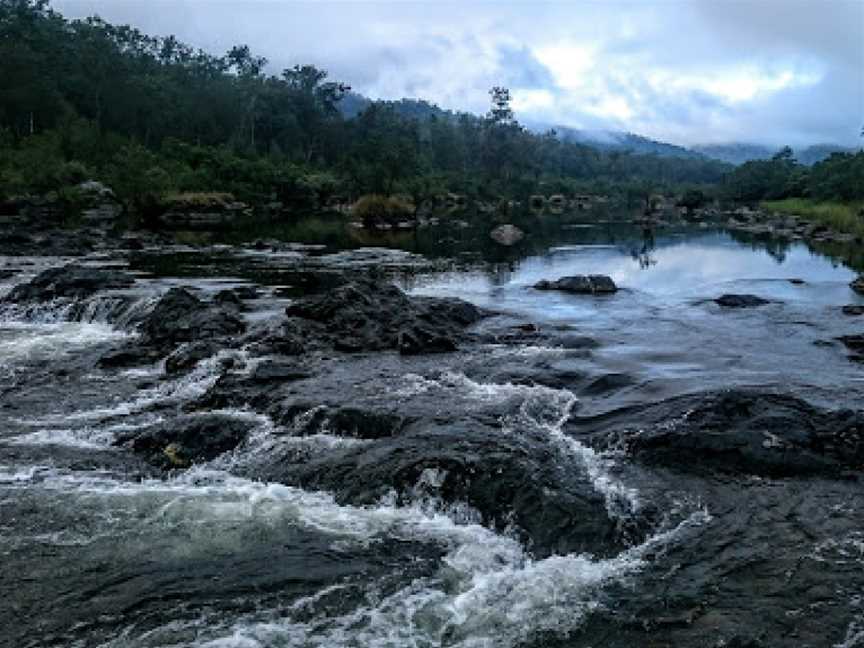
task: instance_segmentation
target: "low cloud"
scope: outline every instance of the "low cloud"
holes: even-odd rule
[[[422,97],[450,109],[484,112],[488,105],[488,89],[493,85],[510,86],[519,119],[590,129],[623,129],[675,143],[750,141],[775,145],[826,142],[857,145],[864,117],[864,4],[857,0],[712,2],[708,1],[565,4],[512,3],[312,2],[237,0],[55,0],[53,6],[71,18],[97,13],[114,22],[128,22],[151,34],[174,34],[192,44],[217,53],[237,43],[248,43],[254,51],[267,57],[274,72],[299,62],[313,62],[372,98]]]

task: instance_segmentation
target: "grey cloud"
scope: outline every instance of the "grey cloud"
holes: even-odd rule
[[[297,63],[312,62],[374,98],[425,97],[447,108],[485,112],[488,88],[499,83],[523,91],[542,90],[551,93],[553,105],[537,105],[518,117],[530,122],[549,121],[589,129],[624,128],[677,143],[744,140],[800,144],[827,141],[849,144],[860,143],[859,133],[864,117],[864,3],[859,0],[745,0],[728,3],[714,0],[588,3],[388,2],[296,2],[282,0],[54,0],[54,7],[74,18],[98,12],[110,21],[131,23],[152,34],[176,34],[180,39],[218,53],[239,42],[270,59],[272,72]],[[808,78],[808,83],[766,90],[740,102],[713,91],[702,80],[733,79],[742,70],[769,77],[792,72]],[[540,53],[550,46],[588,46],[595,55],[583,86],[573,87],[559,78]],[[625,101],[632,111],[630,120],[595,114],[589,108],[611,99]],[[667,82],[650,81],[659,72]]]

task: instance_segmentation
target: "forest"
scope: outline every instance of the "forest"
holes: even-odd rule
[[[796,163],[785,148],[771,160],[750,162],[738,167],[706,158],[682,158],[599,150],[561,138],[554,130],[540,134],[529,131],[515,120],[507,88],[492,88],[490,112],[482,116],[444,111],[422,100],[368,102],[353,112],[348,105],[356,98],[347,83],[330,79],[326,71],[305,63],[271,74],[267,60],[240,44],[219,57],[168,37],[149,36],[130,26],[110,24],[97,17],[70,21],[51,8],[49,0],[0,0],[0,182],[0,200],[33,193],[63,192],[85,180],[96,179],[110,185],[128,208],[142,209],[170,192],[227,192],[252,205],[274,200],[308,210],[336,201],[352,202],[364,194],[405,195],[417,202],[449,191],[489,200],[524,197],[534,193],[605,193],[636,205],[651,193],[701,192],[705,197],[747,202],[795,196],[847,201],[863,199],[864,154],[837,154],[811,168]]]

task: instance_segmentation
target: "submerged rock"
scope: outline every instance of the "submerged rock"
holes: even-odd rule
[[[842,314],[849,316],[857,316],[864,315],[864,305],[853,304],[849,304],[842,307]]]
[[[534,288],[540,290],[552,290],[566,292],[576,294],[590,294],[594,295],[603,294],[613,294],[619,289],[610,277],[603,275],[576,275],[574,276],[562,277],[555,281],[543,280],[535,284]]]
[[[507,246],[511,246],[521,241],[525,237],[524,232],[514,225],[506,224],[494,228],[490,233],[490,238],[501,245]]]
[[[120,436],[114,444],[128,446],[150,464],[164,469],[185,468],[197,463],[211,460],[224,453],[232,450],[245,440],[254,423],[250,421],[222,415],[207,414],[185,416]]]
[[[347,352],[398,350],[404,354],[444,352],[455,350],[465,328],[478,321],[485,315],[480,309],[463,300],[415,297],[411,298],[394,285],[381,282],[373,278],[361,278],[321,294],[300,299],[286,308],[286,314],[296,322],[305,335],[324,341],[337,350]]]
[[[714,300],[719,306],[726,308],[741,308],[756,307],[768,304],[770,301],[754,295],[748,294],[725,294]]]
[[[781,477],[814,475],[837,476],[864,468],[864,413],[848,410],[824,410],[792,396],[737,390],[681,397],[642,408],[633,408],[589,420],[575,421],[571,429],[575,433],[589,433],[599,447],[622,449],[639,460],[690,473],[720,472]]]
[[[2,301],[11,303],[44,302],[60,298],[71,299],[84,299],[100,291],[124,289],[133,285],[135,279],[127,273],[111,269],[73,265],[47,269],[29,282],[15,286]]]

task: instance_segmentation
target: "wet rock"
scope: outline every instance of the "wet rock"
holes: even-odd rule
[[[240,342],[248,347],[253,355],[278,355],[297,356],[319,347],[324,343],[320,340],[307,338],[305,327],[292,320],[284,322],[269,323],[251,332],[242,338]]]
[[[2,269],[0,272],[0,280],[5,280],[13,277],[18,274],[19,270],[6,269]]]
[[[850,284],[850,288],[854,291],[859,294],[864,295],[864,275],[860,275],[854,280]]]
[[[171,289],[162,297],[153,310],[141,323],[140,330],[151,343],[174,345],[195,340],[210,339],[240,334],[244,332],[246,327],[242,319],[233,311],[217,305],[209,304],[199,299],[183,287]]]
[[[124,289],[133,285],[135,279],[128,274],[112,269],[69,265],[49,269],[43,272],[27,283],[16,286],[2,301],[15,303],[36,302],[45,302],[60,298],[81,300],[101,291]]]
[[[97,366],[104,369],[114,369],[153,364],[157,362],[165,355],[163,350],[150,346],[145,343],[132,343],[109,350],[97,361]],[[176,372],[181,369],[175,369]]]
[[[850,304],[842,307],[842,314],[849,316],[859,316],[864,315],[864,305]]]
[[[267,413],[273,420],[292,429],[292,433],[303,436],[318,434],[325,434],[342,437],[368,440],[388,438],[397,434],[413,421],[403,416],[385,411],[349,406],[325,406],[302,402],[296,402],[291,404],[277,403]]]
[[[403,355],[415,355],[427,353],[443,353],[455,351],[457,347],[456,341],[452,338],[423,327],[415,327],[399,331],[397,343],[399,352]]]
[[[215,355],[223,347],[219,342],[212,340],[202,340],[184,344],[166,358],[165,367],[166,374],[178,374],[192,369],[200,362]]]
[[[686,472],[709,473],[713,471],[779,477],[810,475],[839,476],[864,469],[864,413],[848,410],[824,410],[792,396],[737,390],[682,397],[640,409],[632,409],[598,417],[594,420],[574,420],[571,430],[578,434],[590,433],[599,447],[622,449],[642,461]]]
[[[618,289],[614,282],[610,277],[603,275],[576,275],[574,276],[562,277],[555,281],[543,280],[534,285],[534,288],[540,290],[552,290],[566,292],[576,294],[614,294]]]
[[[254,382],[260,383],[279,382],[286,382],[307,379],[313,374],[296,363],[277,361],[266,361],[257,365],[251,374],[250,379]]]
[[[610,373],[594,379],[582,388],[579,393],[585,395],[597,396],[617,391],[635,384],[635,380],[632,376],[622,373]]]
[[[240,297],[232,290],[222,290],[213,297],[213,302],[222,306],[240,311],[245,310],[245,305]]]
[[[410,298],[394,285],[381,282],[373,278],[361,278],[321,294],[298,300],[286,308],[286,314],[306,330],[306,335],[325,340],[337,350],[348,352],[387,350],[397,350],[405,354],[413,354],[448,351],[455,349],[464,329],[484,316],[484,312],[467,302],[455,299]]]
[[[769,300],[750,294],[725,294],[714,300],[719,306],[726,308],[741,308],[758,307],[770,303]]]
[[[501,245],[508,246],[514,245],[522,240],[525,236],[524,232],[514,225],[508,224],[497,226],[492,230],[489,235],[492,240]]]
[[[224,453],[232,450],[245,440],[254,423],[250,421],[216,414],[185,416],[120,436],[115,445],[125,445],[152,465],[165,469],[185,468],[194,464],[211,460]]]
[[[140,337],[135,341],[111,350],[99,360],[98,365],[103,368],[116,368],[152,363],[163,357],[174,354],[166,363],[166,372],[176,373],[191,369],[200,361],[213,355],[221,349],[232,346],[239,335],[245,332],[247,326],[235,309],[202,301],[184,288],[172,288],[159,301],[151,312],[138,321]],[[185,348],[176,349],[183,344],[188,344]]]
[[[857,335],[853,335],[841,336],[836,339],[844,345],[851,353],[849,359],[856,362],[864,362],[864,335],[859,334]]]
[[[472,422],[441,425],[418,421],[397,434],[321,456],[301,464],[277,464],[265,470],[265,478],[287,484],[334,492],[339,500],[357,505],[372,504],[393,491],[411,500],[425,495],[447,502],[468,504],[479,513],[484,524],[501,529],[514,526],[537,556],[585,551],[599,555],[609,555],[624,547],[620,526],[607,515],[603,497],[595,491],[586,475],[576,463],[559,461],[555,452],[551,452],[545,435],[529,432],[513,434]]]

